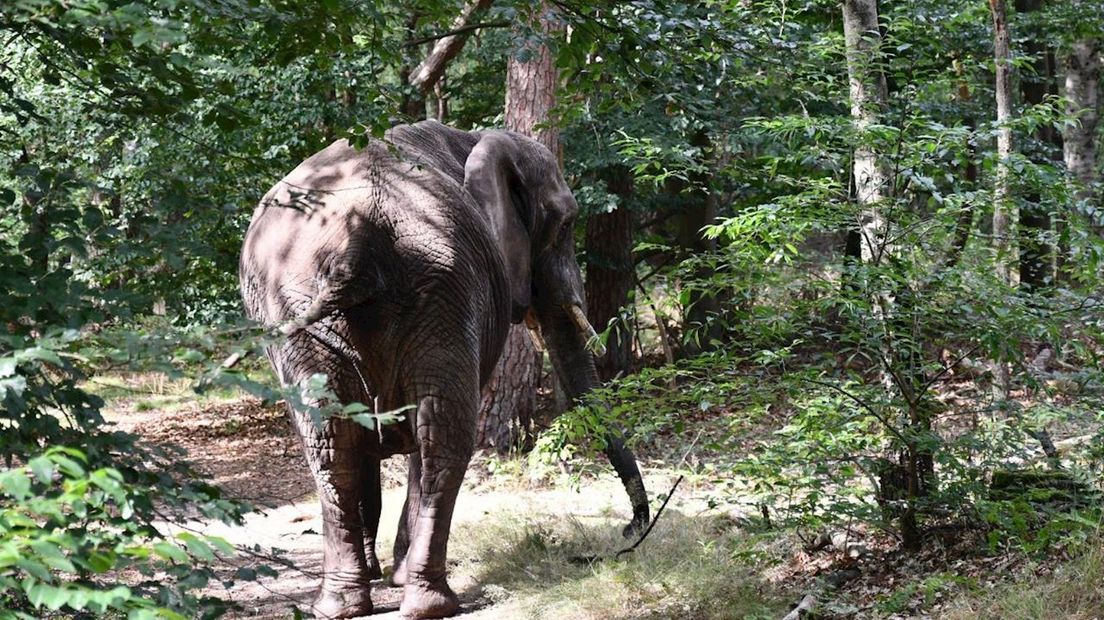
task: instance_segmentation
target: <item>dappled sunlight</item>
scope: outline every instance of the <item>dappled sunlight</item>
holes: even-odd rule
[[[616,556],[631,543],[621,538],[616,519],[582,520],[569,515],[509,510],[488,516],[482,523],[462,529],[463,537],[453,545],[454,557],[463,558],[457,572],[469,576],[480,585],[486,597],[528,618],[735,618],[771,615],[787,606],[777,587],[764,581],[755,560],[755,541],[732,526],[731,521],[712,515],[687,516],[669,507],[646,541],[634,552]],[[604,495],[587,493],[600,504]]]

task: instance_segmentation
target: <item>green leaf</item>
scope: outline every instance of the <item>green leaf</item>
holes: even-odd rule
[[[88,566],[93,572],[102,573],[107,571],[114,567],[117,557],[113,552],[107,551],[93,551],[86,557],[86,562]]]
[[[52,542],[43,540],[32,542],[31,548],[46,565],[53,569],[73,573],[77,572],[76,568],[70,560],[63,554],[58,546]]]
[[[26,499],[30,494],[31,482],[28,476],[22,470],[14,469],[0,473],[0,487],[10,496],[17,500]]]
[[[188,533],[181,533],[176,537],[184,542],[189,552],[198,558],[207,561],[212,561],[216,559],[211,547],[205,542],[195,535]]]
[[[348,416],[351,420],[370,430],[374,430],[377,425],[376,415],[369,413],[361,413],[359,414],[355,414]]]
[[[25,584],[24,589],[28,599],[34,607],[38,608],[45,607],[52,610],[57,610],[67,603],[69,599],[68,591],[62,588],[39,582],[33,582],[29,587]]]
[[[32,459],[28,464],[32,471],[41,483],[49,484],[52,480],[54,472],[54,463],[48,456],[40,456]]]
[[[155,554],[167,560],[182,563],[189,563],[190,559],[185,551],[172,543],[162,541],[154,544],[153,549]]]

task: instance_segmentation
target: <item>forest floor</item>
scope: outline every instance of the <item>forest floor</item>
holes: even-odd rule
[[[1104,618],[1104,553],[1089,553],[1068,561],[1032,559],[1017,553],[987,554],[977,552],[977,540],[948,538],[921,554],[907,556],[879,535],[856,530],[845,544],[813,546],[791,531],[775,531],[730,505],[717,505],[708,477],[692,477],[681,485],[653,532],[635,552],[611,559],[628,544],[618,533],[630,515],[620,486],[612,475],[532,477],[524,462],[478,456],[471,465],[456,510],[450,545],[450,583],[462,599],[462,618],[628,619],[633,618],[780,618],[807,593],[817,593],[820,618]],[[241,525],[199,522],[184,525],[228,540],[242,551],[223,565],[227,577],[242,567],[271,566],[280,574],[209,591],[240,606],[230,618],[285,618],[307,608],[320,579],[322,525],[313,485],[283,409],[243,397],[197,399],[182,386],[160,386],[158,398],[115,395],[105,413],[110,421],[152,443],[184,447],[197,470],[231,496],[255,506]],[[397,457],[386,462],[379,553],[386,574],[390,568],[391,547],[404,492],[405,462]],[[643,454],[642,463],[654,508],[675,482],[675,471]],[[373,585],[374,619],[397,618],[401,591],[381,581]]]

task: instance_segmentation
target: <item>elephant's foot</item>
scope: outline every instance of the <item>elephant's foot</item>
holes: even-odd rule
[[[377,558],[371,558],[367,563],[367,577],[372,580],[381,579],[383,575],[381,566]]]
[[[455,614],[459,609],[459,599],[447,584],[444,578],[433,582],[412,581],[405,585],[400,611],[403,618],[414,620],[449,617]]]
[[[390,585],[394,587],[401,587],[407,585],[408,577],[405,561],[399,561],[395,563],[393,572],[390,578]]]
[[[374,551],[374,544],[367,542],[365,544],[366,567],[367,565],[366,577],[370,580],[374,580],[382,578],[383,575],[381,565]]]
[[[324,580],[322,587],[312,606],[311,610],[316,618],[336,620],[354,618],[370,615],[374,611],[370,595],[370,586],[366,583],[336,583]]]

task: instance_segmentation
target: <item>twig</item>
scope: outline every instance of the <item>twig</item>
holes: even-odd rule
[[[850,399],[868,412],[880,422],[905,445],[910,445],[909,442],[900,431],[866,402],[844,389],[830,383],[808,378],[799,378],[803,381],[831,389]]]
[[[408,41],[402,44],[403,47],[415,47],[422,44],[431,42],[448,37],[466,33],[474,30],[490,28],[500,28],[512,25],[506,21],[493,21],[491,22],[482,22],[473,24],[469,24],[441,33]]]
[[[615,559],[624,554],[634,552],[637,547],[643,543],[652,530],[667,506],[675,491],[684,478],[684,476],[680,475],[668,493],[664,501],[646,530],[642,533],[639,539],[631,546],[617,552],[614,556]]]

